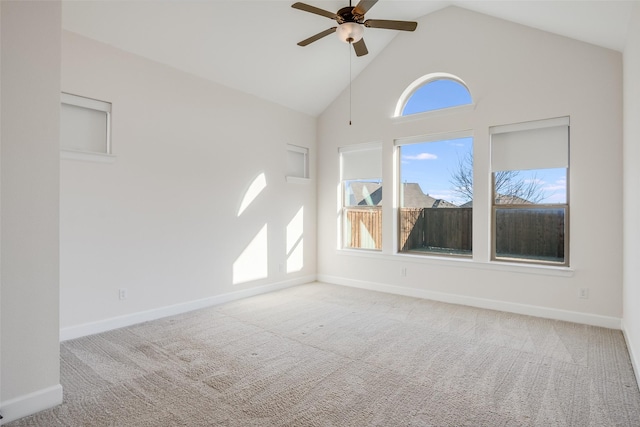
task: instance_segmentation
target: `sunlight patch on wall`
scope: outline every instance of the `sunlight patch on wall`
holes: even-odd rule
[[[303,249],[303,229],[304,207],[301,207],[297,213],[287,226],[286,233],[287,269],[287,273],[296,272],[302,269],[304,264]]]
[[[260,173],[254,180],[246,191],[241,203],[237,216],[239,217],[246,209],[266,187],[266,178],[264,173]]]
[[[265,278],[268,278],[268,228],[266,223],[235,261],[233,265],[233,285],[237,284]]]

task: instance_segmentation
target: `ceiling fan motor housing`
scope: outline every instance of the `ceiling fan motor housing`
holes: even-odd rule
[[[344,7],[339,10],[336,14],[338,23],[355,22],[362,24],[364,19],[364,14],[360,15],[354,12],[355,7],[347,6],[349,7]]]

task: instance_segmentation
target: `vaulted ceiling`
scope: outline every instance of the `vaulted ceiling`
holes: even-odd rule
[[[293,0],[169,0],[75,1],[65,0],[63,4],[63,28],[195,75],[260,97],[310,115],[318,115],[348,86],[351,61],[351,75],[355,77],[381,52],[394,37],[412,37],[411,33],[365,28],[365,38],[369,52],[367,56],[349,58],[351,50],[333,35],[322,39],[304,48],[297,46],[297,42],[335,25],[335,21],[291,8]],[[554,1],[543,0],[479,1],[381,0],[367,13],[367,19],[415,20],[448,6],[458,6],[619,51],[624,49],[629,19],[635,1],[584,1],[576,0]],[[331,12],[347,5],[344,1],[322,0],[303,1]]]

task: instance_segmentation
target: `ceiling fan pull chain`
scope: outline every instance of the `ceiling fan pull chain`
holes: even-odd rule
[[[351,92],[352,84],[352,59],[351,48],[351,44],[350,42],[348,46],[349,58],[349,124],[351,127],[352,123],[352,90]]]

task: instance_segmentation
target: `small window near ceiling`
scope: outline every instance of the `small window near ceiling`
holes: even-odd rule
[[[61,93],[61,149],[84,153],[99,154],[111,154],[110,127],[111,103],[66,93]]]
[[[287,171],[286,173],[287,179],[294,178],[309,179],[309,173],[308,148],[289,144],[287,144]]]
[[[400,98],[396,110],[396,116],[405,116],[420,113],[439,110],[472,104],[472,98],[468,89],[461,79],[451,74],[439,73],[434,73],[422,77],[413,82],[405,91]]]

